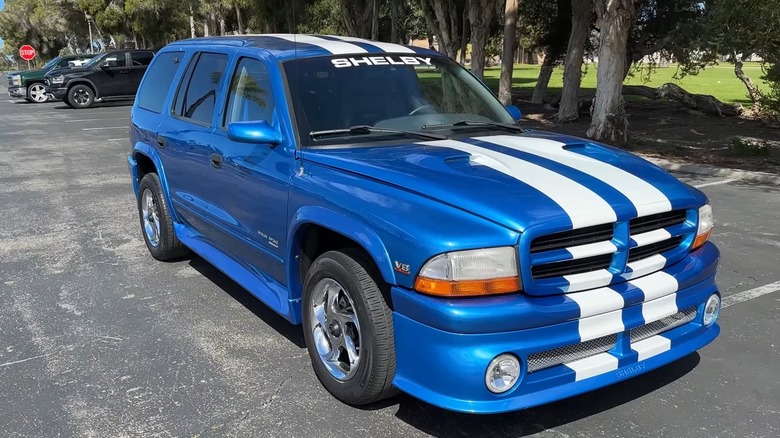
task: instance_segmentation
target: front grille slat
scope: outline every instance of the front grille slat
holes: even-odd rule
[[[538,279],[554,277],[565,275],[570,275],[602,269],[607,269],[610,265],[612,258],[611,254],[597,256],[551,263],[532,267],[532,273],[534,277]]]
[[[531,243],[530,253],[547,251],[611,240],[613,233],[613,224],[605,224],[557,233],[537,238]]]
[[[669,212],[656,214],[632,219],[630,222],[630,234],[638,234],[662,228],[666,228],[684,222],[686,218],[686,210],[676,210]]]
[[[680,245],[683,239],[683,236],[677,236],[670,239],[640,247],[633,248],[629,251],[628,262],[632,262],[649,257],[653,255],[660,254],[675,248]]]

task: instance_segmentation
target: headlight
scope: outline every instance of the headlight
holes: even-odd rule
[[[12,75],[11,77],[11,81],[14,86],[21,86],[22,84],[21,76],[19,75]]]
[[[710,205],[704,205],[699,209],[698,218],[698,225],[697,234],[692,248],[695,249],[701,246],[706,242],[707,242],[712,232],[713,226],[713,213]]]
[[[59,76],[55,76],[50,79],[51,84],[61,84],[63,83],[65,79],[64,75],[57,75]]]
[[[456,297],[488,295],[515,292],[520,290],[516,252],[515,247],[500,247],[444,253],[431,258],[422,268],[415,282],[415,289],[420,292],[433,295]]]

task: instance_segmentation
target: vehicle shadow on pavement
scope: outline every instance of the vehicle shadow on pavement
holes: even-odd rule
[[[121,107],[131,107],[134,102],[132,101],[120,101],[116,102],[111,102],[95,103],[88,108],[84,109],[102,108]],[[81,110],[68,106],[67,104],[57,101],[59,102],[49,102],[54,104],[53,109],[60,110],[68,110],[79,111]]]
[[[387,400],[388,404],[376,408],[386,407],[394,401],[400,406],[395,416],[410,425],[428,434],[438,437],[467,436],[492,437],[520,437],[544,432],[569,423],[609,410],[647,395],[679,379],[695,369],[701,359],[698,353],[694,353],[677,361],[638,377],[588,393],[554,403],[512,413],[489,415],[462,414],[449,411],[424,403],[406,395]]]
[[[292,324],[287,320],[272,310],[244,288],[211,265],[211,264],[197,255],[193,255],[189,262],[189,265],[224,291],[258,317],[272,329],[300,348],[306,348],[301,326]]]

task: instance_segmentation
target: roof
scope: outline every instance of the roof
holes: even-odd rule
[[[303,58],[332,55],[358,55],[391,53],[396,54],[424,55],[435,56],[440,55],[438,52],[420,47],[402,45],[343,36],[308,35],[296,34],[266,34],[262,35],[245,35],[195,38],[183,40],[171,44],[167,47],[195,45],[205,46],[216,45],[239,47],[254,47],[265,50],[281,61],[298,58]]]

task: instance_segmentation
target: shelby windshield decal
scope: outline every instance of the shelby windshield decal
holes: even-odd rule
[[[377,65],[424,65],[431,66],[431,58],[408,56],[368,56],[366,57],[336,58],[331,60],[332,64],[337,68],[354,67],[362,65],[370,66]]]

